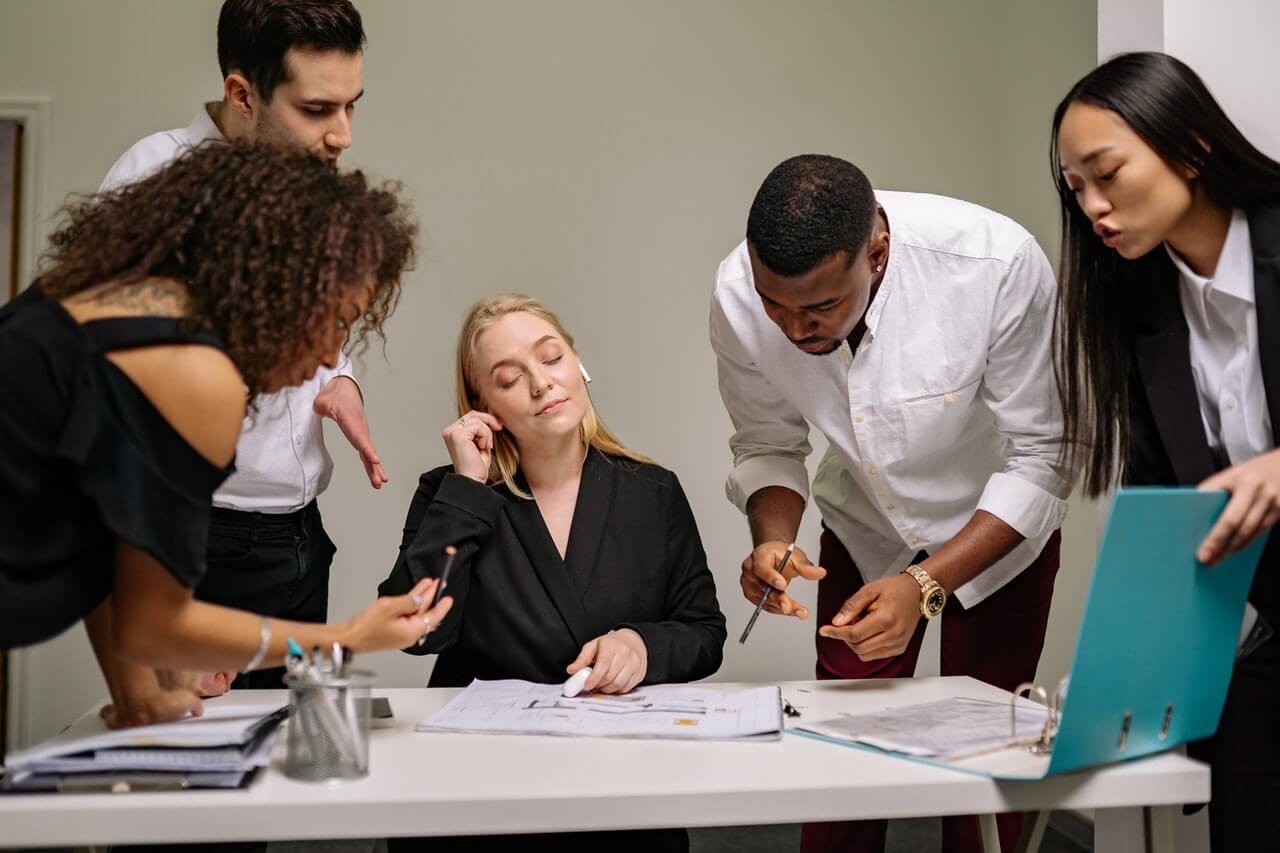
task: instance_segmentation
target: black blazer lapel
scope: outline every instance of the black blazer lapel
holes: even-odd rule
[[[534,500],[514,498],[506,511],[514,531],[525,551],[534,570],[577,645],[583,645],[595,636],[590,630],[590,624],[581,600]],[[521,486],[527,489],[527,484],[521,482]]]
[[[1213,474],[1217,468],[1205,434],[1190,362],[1189,331],[1181,309],[1177,273],[1171,262],[1163,266],[1169,273],[1150,283],[1146,307],[1149,313],[1135,338],[1134,353],[1157,428],[1179,483],[1192,486]]]
[[[584,463],[570,536],[567,546],[565,562],[581,599],[585,597],[605,531],[613,496],[616,466],[599,451],[590,448]]]
[[[1280,207],[1262,207],[1249,212],[1250,239],[1254,257],[1255,305],[1262,377],[1273,431],[1280,430]]]

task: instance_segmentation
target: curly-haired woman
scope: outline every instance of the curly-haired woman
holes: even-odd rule
[[[67,207],[65,224],[52,236],[46,269],[29,290],[0,310],[0,648],[26,645],[51,637],[84,618],[114,701],[108,721],[122,726],[200,711],[198,696],[155,670],[221,671],[280,664],[290,635],[305,646],[340,642],[358,651],[405,647],[443,619],[449,600],[427,609],[435,588],[424,582],[402,597],[380,600],[343,624],[323,625],[285,622],[196,601],[191,590],[204,574],[210,495],[231,469],[237,436],[251,396],[301,381],[336,358],[349,337],[362,346],[368,334],[379,335],[399,296],[399,277],[412,259],[415,227],[393,189],[372,187],[360,173],[337,174],[307,153],[235,142],[197,148],[154,176],[114,193]]]

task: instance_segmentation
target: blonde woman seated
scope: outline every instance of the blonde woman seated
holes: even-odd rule
[[[597,417],[573,341],[556,316],[531,297],[503,293],[479,302],[467,315],[459,339],[457,362],[458,418],[442,434],[453,464],[423,474],[409,510],[397,563],[378,591],[385,595],[402,593],[424,578],[440,577],[448,545],[458,548],[447,586],[454,603],[447,617],[412,654],[440,654],[429,683],[433,686],[462,686],[474,679],[516,678],[555,684],[585,666],[593,667],[584,690],[622,694],[642,683],[684,682],[711,675],[719,668],[726,629],[692,511],[675,475],[624,447]],[[670,848],[652,834],[610,834],[608,842],[615,850],[624,835],[643,835],[646,849],[680,849],[688,843],[682,830]],[[520,850],[552,841],[545,837],[507,840]]]

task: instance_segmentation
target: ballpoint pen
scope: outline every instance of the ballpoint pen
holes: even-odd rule
[[[740,645],[745,643],[757,619],[768,600],[774,588],[770,585],[765,591],[748,622],[739,640]],[[779,574],[783,573],[791,558],[795,546],[793,542],[786,550],[776,569]]]
[[[445,548],[446,560],[440,575],[430,607],[434,607],[439,601],[448,583],[448,579],[457,553],[457,547],[450,545]],[[417,641],[417,646],[422,646],[426,641],[429,631],[427,631]]]
[[[452,545],[448,545],[445,550],[446,558],[432,602],[431,606],[433,607],[439,602],[448,583],[448,579],[457,553],[457,548]]]

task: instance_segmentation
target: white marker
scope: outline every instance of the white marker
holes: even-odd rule
[[[570,698],[575,697],[580,693],[589,677],[592,673],[592,667],[586,666],[568,678],[563,684],[562,691],[563,696]]]

